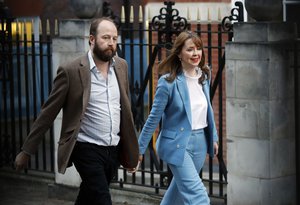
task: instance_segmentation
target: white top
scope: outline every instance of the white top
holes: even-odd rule
[[[207,100],[204,93],[202,88],[202,84],[199,84],[198,81],[202,73],[203,72],[199,69],[198,75],[194,77],[190,76],[186,73],[184,73],[184,74],[186,78],[187,85],[189,92],[191,109],[192,121],[192,130],[202,129],[203,128],[207,127],[207,109],[208,107]]]
[[[114,70],[114,60],[110,65],[106,80],[101,73],[97,68],[91,55],[91,51],[89,51],[88,56],[90,64],[91,78],[91,90],[90,97],[82,122],[78,136],[78,141],[85,142],[93,143],[98,145],[109,146],[114,146],[118,145],[120,138],[118,134],[120,130],[120,114],[121,110],[120,103],[120,94],[118,82]]]

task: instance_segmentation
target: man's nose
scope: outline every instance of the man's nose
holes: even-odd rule
[[[115,44],[116,44],[116,42],[114,38],[109,38],[108,40],[108,44],[112,45]]]

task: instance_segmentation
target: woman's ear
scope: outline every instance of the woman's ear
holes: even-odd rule
[[[181,55],[179,53],[177,56],[181,62]]]

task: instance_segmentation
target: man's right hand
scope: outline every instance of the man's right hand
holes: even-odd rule
[[[25,153],[26,152],[22,151],[16,156],[15,163],[15,167],[17,171],[20,171],[26,168],[27,168],[29,159],[30,159],[30,155]]]

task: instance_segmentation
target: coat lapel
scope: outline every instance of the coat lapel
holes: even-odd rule
[[[81,83],[83,87],[83,114],[85,111],[85,109],[87,105],[89,97],[90,97],[91,81],[91,76],[88,59],[87,54],[85,58],[82,58],[81,62],[79,66],[79,72],[81,80]]]
[[[183,74],[179,74],[181,75],[178,75],[176,81],[177,79],[177,84],[178,90],[184,105],[188,118],[189,121],[192,126],[191,111],[191,109],[189,96],[189,92],[187,86],[186,80]]]
[[[120,64],[117,58],[115,58],[115,65],[114,69],[117,79],[119,86],[121,100],[120,98],[121,102],[122,101],[124,97],[125,94],[126,96],[126,87],[123,85],[126,85],[124,80],[126,79],[125,77],[125,73],[124,73],[122,68],[121,67],[121,62]]]

